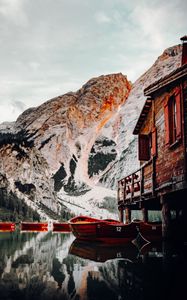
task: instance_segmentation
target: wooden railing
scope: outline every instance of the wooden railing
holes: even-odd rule
[[[154,158],[144,164],[141,168],[129,175],[125,177],[118,181],[118,205],[127,204],[132,204],[132,203],[143,199],[147,196],[154,196],[155,190],[155,162]]]

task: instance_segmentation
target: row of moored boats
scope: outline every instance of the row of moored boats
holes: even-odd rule
[[[53,231],[60,232],[71,232],[71,228],[69,223],[68,222],[58,223],[52,223],[52,227],[48,222],[21,222],[18,224],[17,224],[13,222],[0,222],[0,231],[7,231],[12,232],[16,230],[16,228],[20,229],[22,231],[31,231],[42,232],[49,231],[51,227],[52,232]]]
[[[142,236],[149,241],[162,239],[162,222],[144,222],[140,220],[133,220],[130,224],[125,224],[117,220],[111,219],[106,219],[102,220],[86,216],[79,216],[73,218],[66,222],[61,223],[55,222],[52,223],[52,226],[49,226],[48,222],[39,223],[33,222],[21,222],[18,226],[21,231],[46,231],[51,230],[55,232],[71,232],[80,240],[97,241],[111,243],[120,243],[126,241],[132,240],[136,238],[138,234]],[[17,225],[11,222],[0,222],[0,231],[14,231]]]

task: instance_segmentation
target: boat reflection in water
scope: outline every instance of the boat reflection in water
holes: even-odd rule
[[[163,257],[162,250],[162,242],[156,242],[152,243],[142,240],[140,244],[139,240],[133,240],[133,242],[128,242],[122,245],[116,245],[112,246],[111,244],[95,242],[89,243],[89,241],[75,239],[69,249],[69,253],[77,256],[97,262],[104,262],[108,260],[117,259],[121,258],[133,262],[140,260],[143,256],[147,255],[153,257]]]
[[[90,242],[75,239],[72,244],[69,251],[69,253],[88,260],[98,262],[102,262],[97,271],[89,270],[87,277],[87,291],[90,296],[88,299],[102,299],[100,295],[102,294],[104,299],[124,299],[131,300],[164,299],[168,300],[175,299],[180,296],[185,289],[185,279],[187,275],[187,264],[185,252],[185,247],[169,245],[159,241],[152,243],[144,243],[138,245],[139,240],[127,243],[120,246],[114,246],[96,242],[88,243]],[[90,288],[93,287],[91,295]]]
[[[76,239],[72,244],[70,248],[69,253],[85,259],[87,259],[98,262],[104,262],[111,259],[120,258],[125,258],[131,261],[133,261],[138,257],[139,251],[137,247],[132,243],[128,242],[123,245],[114,245],[104,243],[94,242],[91,243],[88,241]]]
[[[185,246],[182,247],[159,243],[144,243],[138,239],[133,243],[129,242],[121,245],[115,245],[103,243],[99,243],[75,240],[72,233],[67,234],[56,233],[52,231],[44,232],[26,232],[22,235],[19,229],[14,232],[0,232],[0,300],[7,300],[73,300],[137,300],[182,299],[183,292],[186,292],[187,264]]]

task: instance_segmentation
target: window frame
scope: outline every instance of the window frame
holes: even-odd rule
[[[181,103],[181,96],[180,89],[176,88],[173,93],[167,96],[166,101],[164,106],[165,122],[165,142],[166,146],[171,147],[175,146],[176,145],[181,141],[182,135],[182,124]]]
[[[169,121],[169,135],[170,145],[176,143],[177,139],[177,115],[176,104],[176,100],[174,95],[172,95],[169,99],[168,103]]]

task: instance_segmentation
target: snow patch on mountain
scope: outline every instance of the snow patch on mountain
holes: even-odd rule
[[[116,196],[117,196],[116,192],[101,186],[95,186],[85,193],[81,195],[77,196],[70,196],[66,193],[63,190],[58,193],[58,198],[60,202],[61,203],[65,206],[73,213],[77,216],[78,215],[88,215],[92,217],[95,217],[103,219],[109,218],[118,219],[118,215],[116,201]]]

